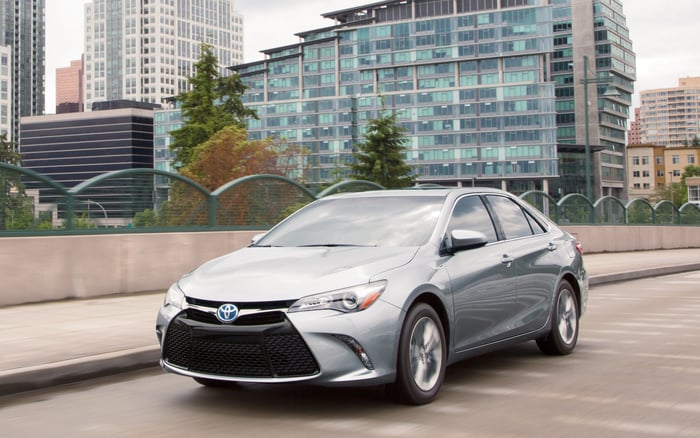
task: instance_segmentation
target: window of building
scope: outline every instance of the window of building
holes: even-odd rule
[[[691,154],[690,154],[687,156],[688,164],[695,164],[695,155]]]
[[[632,164],[635,165],[640,165],[640,157],[638,156],[633,156],[632,159]]]
[[[673,155],[672,158],[672,163],[675,164],[679,164],[680,162],[680,155]]]

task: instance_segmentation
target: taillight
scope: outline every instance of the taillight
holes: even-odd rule
[[[575,241],[574,244],[574,246],[576,250],[579,254],[583,255],[583,248],[580,242],[579,241]]]

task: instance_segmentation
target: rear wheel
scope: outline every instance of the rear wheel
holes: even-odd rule
[[[442,324],[435,310],[430,306],[424,303],[419,303],[409,310],[400,335],[397,363],[397,378],[395,382],[387,387],[390,394],[397,402],[418,405],[428,403],[436,397],[444,380],[446,364],[446,343]]]
[[[578,306],[576,296],[569,282],[563,280],[558,287],[555,296],[552,319],[552,326],[550,332],[544,337],[537,340],[537,345],[542,352],[549,355],[566,355],[571,353],[574,349],[576,345],[579,331],[579,317]]]

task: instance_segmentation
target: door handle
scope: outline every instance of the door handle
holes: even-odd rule
[[[547,250],[551,252],[556,250],[558,247],[558,245],[552,242],[551,241],[547,247]]]
[[[506,254],[504,254],[501,259],[501,263],[509,266],[512,264],[513,260],[514,259]]]

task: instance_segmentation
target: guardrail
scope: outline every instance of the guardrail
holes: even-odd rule
[[[179,174],[153,169],[132,169],[111,172],[96,176],[71,188],[29,169],[0,163],[0,236],[74,235],[80,234],[146,233],[188,231],[255,230],[267,229],[304,204],[332,193],[384,189],[377,184],[367,181],[342,181],[317,194],[295,181],[278,175],[253,175],[231,181],[212,191]],[[594,202],[579,194],[569,194],[558,200],[541,191],[530,191],[520,196],[561,225],[589,224],[606,225],[700,225],[700,207],[691,203],[678,207],[666,199],[653,205],[643,198],[625,201],[612,197],[604,197]],[[431,189],[433,184],[417,188]]]

